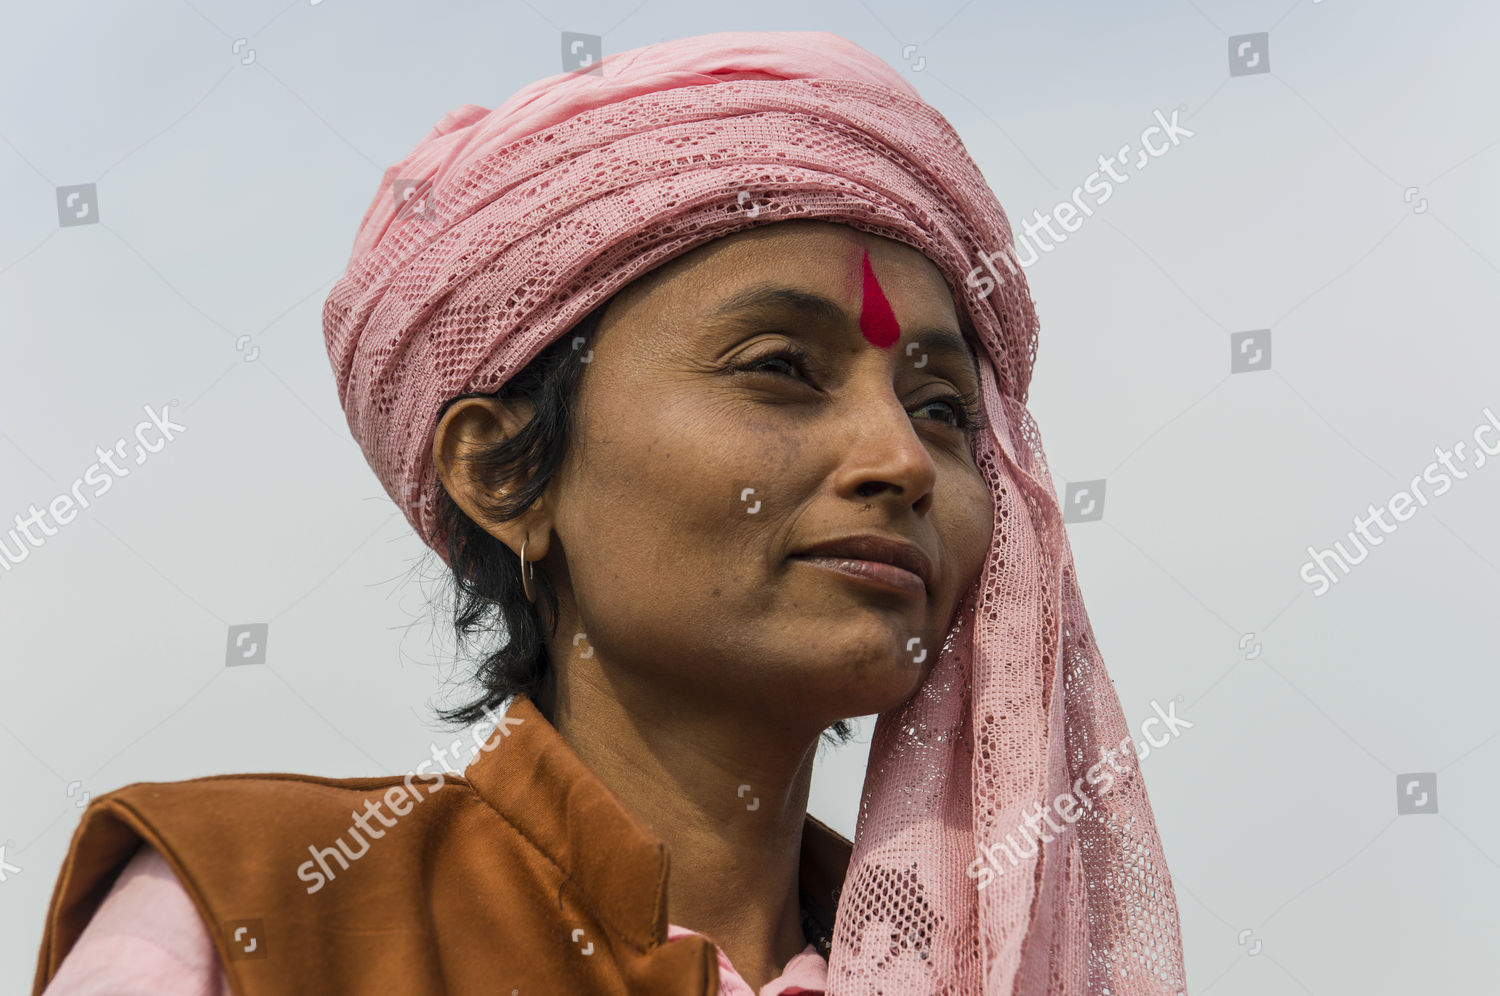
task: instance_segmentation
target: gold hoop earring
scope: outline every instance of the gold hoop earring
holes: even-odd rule
[[[520,556],[522,571],[523,587],[528,601],[534,604],[535,599],[530,590],[528,582],[528,578],[534,578],[534,567],[525,559],[525,553],[527,540],[523,540],[523,547]]]

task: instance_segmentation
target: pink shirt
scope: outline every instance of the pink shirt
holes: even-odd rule
[[[215,952],[214,943],[190,897],[160,853],[144,844],[122,873],[45,990],[43,996],[234,996]],[[718,996],[825,996],[827,963],[812,944],[788,962],[782,974],[755,993],[732,966],[723,951],[715,945],[721,981]],[[668,940],[697,933],[671,923],[668,930]]]

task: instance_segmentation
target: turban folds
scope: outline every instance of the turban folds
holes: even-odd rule
[[[530,84],[492,111],[469,103],[447,114],[403,161],[388,169],[359,229],[347,269],[324,303],[324,338],[350,428],[378,477],[423,540],[446,560],[446,542],[436,518],[432,438],[442,404],[458,394],[496,391],[536,355],[632,280],[705,243],[743,229],[796,218],[832,221],[911,245],[946,275],[959,314],[980,344],[981,401],[990,427],[975,436],[973,456],[996,501],[990,556],[963,602],[937,660],[915,696],[877,722],[849,872],[838,904],[828,994],[1176,994],[1184,991],[1179,923],[1173,890],[1134,750],[1097,777],[1106,753],[1130,740],[1122,709],[1094,642],[1037,428],[1025,406],[1039,327],[1004,211],[949,123],[884,62],[844,38],[823,32],[720,32],[607,55],[601,73],[563,74]],[[966,280],[983,256],[999,249],[1010,262],[998,282]],[[1032,835],[1026,828],[1065,795],[1077,802]]]

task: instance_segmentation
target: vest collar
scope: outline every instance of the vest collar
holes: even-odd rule
[[[561,869],[564,877],[559,892],[560,905],[566,892],[588,903],[598,918],[643,952],[665,943],[668,925],[667,892],[668,855],[665,844],[589,769],[526,695],[516,695],[485,746],[465,769],[464,777],[482,799]],[[804,824],[798,882],[826,924],[832,923],[852,851],[852,843],[809,814]]]

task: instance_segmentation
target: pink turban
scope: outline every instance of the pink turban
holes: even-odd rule
[[[996,513],[989,557],[918,693],[877,722],[850,867],[838,902],[828,994],[1176,994],[1184,991],[1179,919],[1171,881],[1123,712],[1094,641],[1037,429],[1025,405],[1039,327],[1005,213],[948,121],[884,62],[842,37],[822,32],[723,32],[646,46],[603,58],[601,74],[561,74],[529,85],[494,110],[466,104],[445,116],[406,159],[389,169],[359,228],[348,267],[324,305],[325,339],[349,425],[375,472],[425,542],[447,560],[436,519],[430,449],[439,409],[456,394],[496,391],[537,354],[630,281],[693,249],[732,232],[793,218],[836,222],[911,245],[938,265],[987,354],[980,357],[981,401],[991,428],[974,436],[975,463],[992,488]],[[971,281],[967,274],[1001,249],[1002,280]],[[416,181],[416,198],[398,204],[396,181]]]

